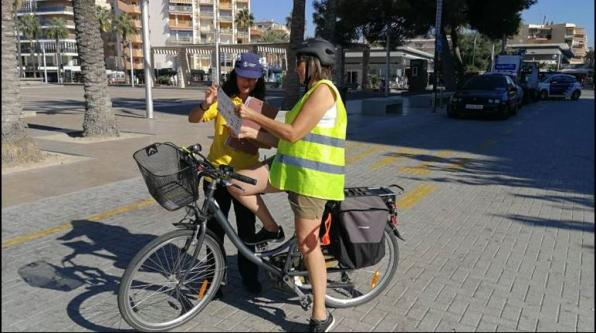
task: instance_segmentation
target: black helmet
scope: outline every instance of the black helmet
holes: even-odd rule
[[[296,49],[296,55],[305,55],[314,56],[318,58],[322,66],[331,66],[335,64],[335,46],[328,41],[324,39],[320,38],[310,38],[303,41]]]

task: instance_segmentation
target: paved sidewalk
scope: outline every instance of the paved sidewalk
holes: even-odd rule
[[[400,201],[400,230],[407,241],[400,243],[400,263],[392,285],[374,301],[356,308],[332,310],[338,322],[336,331],[594,331],[594,95],[572,104],[560,100],[527,105],[517,116],[506,121],[449,120],[443,112],[433,113],[422,109],[404,116],[366,117],[351,113],[347,151],[347,185],[378,185],[398,183],[408,191]],[[36,116],[28,119],[32,135],[44,150],[81,157],[76,162],[2,175],[2,331],[109,331],[130,329],[119,316],[115,295],[124,269],[137,250],[159,235],[169,231],[184,212],[167,212],[152,201],[132,159],[132,152],[154,141],[172,141],[180,145],[199,142],[208,150],[212,124],[188,124],[185,116],[199,91],[166,89],[156,91],[156,116],[154,120],[143,119],[142,89],[110,88],[122,132],[141,134],[118,140],[90,143],[58,135],[62,132],[82,129],[81,95],[75,89],[64,102],[62,89],[52,87],[45,96],[30,88],[25,109],[38,111]],[[255,298],[242,289],[236,266],[236,250],[226,241],[229,258],[229,284],[224,291],[224,299],[212,302],[200,315],[176,331],[305,331],[308,316],[288,294],[272,288],[264,272],[261,277],[266,290]],[[264,198],[288,234],[292,233],[291,212],[283,193]]]

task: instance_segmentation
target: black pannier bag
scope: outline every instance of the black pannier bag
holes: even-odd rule
[[[331,212],[331,221],[328,236],[329,244],[326,249],[338,260],[342,267],[354,269],[370,266],[379,262],[385,255],[384,233],[390,214],[390,210],[382,197],[374,195],[354,196],[347,196],[350,189],[346,189],[346,196],[344,201],[339,202],[329,201],[323,215],[325,220]],[[324,241],[329,221],[325,222],[321,228]]]

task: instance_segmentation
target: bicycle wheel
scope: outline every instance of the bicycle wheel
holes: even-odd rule
[[[343,308],[357,306],[369,302],[381,293],[389,284],[397,269],[399,253],[397,241],[392,229],[388,224],[384,232],[385,254],[382,260],[375,265],[354,270],[332,273],[328,272],[327,277],[327,282],[326,305],[333,308]],[[328,268],[337,268],[337,260],[327,260],[326,264]]]
[[[118,304],[121,315],[130,326],[141,331],[161,331],[168,330],[183,324],[190,320],[200,312],[210,301],[219,287],[225,272],[225,263],[223,255],[214,236],[208,230],[196,258],[192,257],[197,245],[193,240],[193,230],[175,230],[157,238],[145,246],[133,259],[125,271],[120,286],[118,296]]]

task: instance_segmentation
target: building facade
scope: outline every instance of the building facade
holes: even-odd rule
[[[250,0],[151,0],[149,4],[149,16],[150,42],[152,47],[171,46],[183,46],[191,44],[207,44],[214,43],[216,38],[216,27],[219,28],[220,44],[245,44],[251,42],[248,27],[239,27],[235,19],[240,11],[245,10],[250,11]],[[182,59],[178,56],[172,55],[155,55],[154,64],[156,69],[170,68],[174,69],[180,67],[180,62],[187,61],[190,69],[207,71],[211,67],[212,61],[210,54],[194,54],[188,59]],[[230,63],[233,59],[222,59],[223,64]]]
[[[253,42],[258,42],[262,41],[263,35],[264,37],[265,32],[270,31],[277,32],[281,35],[286,34],[289,40],[290,31],[285,25],[277,23],[271,20],[264,20],[260,21],[256,21],[253,25],[250,30],[250,37]]]
[[[572,23],[562,23],[558,24],[521,24],[518,33],[514,36],[507,40],[507,44],[520,45],[545,45],[566,44],[572,55],[562,59],[564,63],[567,62],[570,64],[580,64],[584,63],[586,54],[588,50],[587,41],[587,36],[584,28],[579,27]],[[545,57],[551,56],[554,60],[555,54],[545,54]],[[532,46],[532,49],[536,50],[537,46]],[[566,49],[565,45],[560,48]]]

